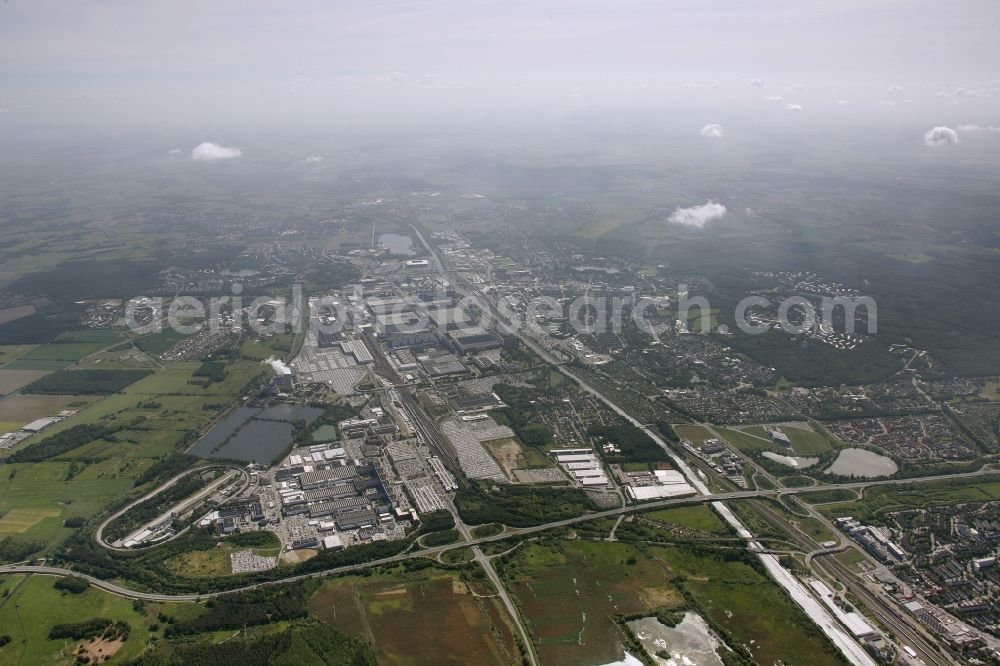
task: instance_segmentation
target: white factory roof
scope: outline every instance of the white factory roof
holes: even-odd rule
[[[586,486],[599,485],[606,485],[608,482],[607,478],[603,474],[600,476],[593,476],[580,479],[579,480],[581,484]]]
[[[558,462],[562,463],[583,462],[596,462],[595,454],[591,453],[589,454],[561,455],[558,458]]]
[[[668,485],[677,484],[688,484],[682,473],[676,470],[657,470],[653,472],[659,482],[659,483]]]
[[[582,478],[600,476],[604,475],[603,471],[599,468],[593,467],[582,469],[577,469],[573,470],[573,475],[578,479]]]
[[[344,341],[340,343],[341,348],[344,353],[353,355],[357,363],[363,363],[372,362],[373,359],[366,345],[360,340],[352,340],[348,341]]]
[[[626,489],[629,495],[634,499],[639,501],[656,499],[674,497],[695,493],[695,489],[687,484],[674,484],[643,486],[638,487],[632,486],[627,486]]]
[[[61,419],[54,417],[44,417],[46,418],[41,418],[22,426],[21,430],[28,432],[38,432],[51,425],[58,422]]]

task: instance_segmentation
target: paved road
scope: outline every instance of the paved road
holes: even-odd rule
[[[0,566],[0,575],[24,573],[30,573],[62,576],[71,575],[86,579],[96,587],[128,598],[158,601],[190,601],[267,586],[307,579],[336,575],[420,557],[432,557],[441,552],[459,547],[471,546],[529,535],[606,517],[615,517],[625,514],[668,507],[764,497],[775,497],[787,494],[794,495],[840,487],[860,487],[897,484],[900,480],[884,480],[834,485],[825,485],[806,488],[788,488],[776,490],[763,490],[741,491],[667,499],[601,511],[526,528],[511,528],[500,534],[487,537],[473,538],[467,542],[422,549],[390,557],[354,565],[346,565],[308,574],[302,574],[225,591],[200,594],[161,594],[142,591],[81,574],[72,570],[56,567],[16,564]],[[960,474],[912,479],[905,483],[929,482],[952,478],[961,478],[980,475],[985,472],[973,472]]]
[[[107,525],[137,505],[155,497],[175,485],[181,479],[193,473],[219,467],[230,468],[230,475],[234,472],[242,474],[246,485],[249,483],[249,476],[244,468],[229,465],[207,464],[190,469],[180,473],[152,491],[127,505],[100,523],[97,528],[94,535],[95,541],[100,545],[108,549],[121,551],[136,550],[112,546],[104,540],[103,533]],[[151,521],[147,525],[155,523],[165,518],[166,513]],[[219,482],[215,481],[208,489],[217,486]],[[156,543],[166,543],[170,539]],[[181,532],[174,536],[179,536]]]

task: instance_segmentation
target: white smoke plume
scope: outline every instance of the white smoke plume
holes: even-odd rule
[[[276,375],[285,375],[292,374],[292,369],[281,360],[273,357],[270,357],[261,362],[270,365]]]

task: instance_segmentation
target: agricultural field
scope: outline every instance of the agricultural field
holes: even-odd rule
[[[36,345],[30,344],[24,344],[22,345],[0,345],[0,365],[8,363],[16,359],[30,351],[36,347]]]
[[[178,362],[170,365],[128,387],[124,393],[136,396],[170,394],[189,395],[239,396],[248,382],[264,373],[266,369],[260,362],[241,360],[225,367],[226,379],[220,382],[214,382],[206,386],[203,378],[193,374],[202,366],[201,362]]]
[[[89,355],[99,351],[113,343],[98,342],[54,342],[37,346],[6,365],[7,368],[16,369],[55,370],[62,369]]]
[[[81,409],[94,401],[93,397],[74,395],[18,395],[10,396],[0,401],[0,422],[16,423],[23,425],[39,418],[53,416],[66,409]]]
[[[131,384],[148,375],[152,371],[142,369],[126,370],[104,369],[75,369],[54,372],[38,379],[22,389],[24,394],[37,394],[56,395],[60,394],[91,395],[116,393]]]
[[[625,637],[613,617],[689,607],[685,592],[697,603],[699,612],[739,643],[749,646],[757,663],[780,663],[842,664],[836,650],[768,577],[749,564],[683,548],[639,548],[625,543],[581,542],[525,546],[504,563],[504,573],[525,616],[543,664],[604,664],[623,659]]]
[[[0,539],[9,536],[22,541],[38,541],[42,547],[57,543],[74,531],[64,526],[65,519],[76,517],[88,517],[97,513],[110,501],[131,489],[135,478],[149,464],[145,460],[126,458],[106,460],[90,464],[72,463],[68,461],[12,464],[5,465],[0,480],[0,504],[3,508],[0,524]]]
[[[46,375],[47,370],[13,369],[0,368],[0,396],[12,393]]]
[[[154,369],[159,366],[154,359],[137,349],[130,347],[124,350],[116,351],[104,351],[93,354],[82,360],[78,365],[81,368],[124,369]]]
[[[98,329],[82,329],[80,330],[68,331],[58,336],[55,341],[61,343],[82,343],[99,344],[103,347],[114,345],[123,341],[123,337],[117,331]]]
[[[257,362],[240,361],[227,367],[227,378],[206,388],[199,383],[188,384],[200,363],[181,364],[160,370],[131,386],[127,391],[95,401],[89,397],[46,395],[14,395],[0,401],[0,422],[17,426],[39,417],[54,415],[64,408],[80,409],[79,413],[52,426],[22,445],[28,447],[75,426],[99,423],[110,428],[125,426],[110,436],[85,443],[44,462],[5,465],[0,480],[0,502],[6,514],[0,521],[0,535],[38,543],[43,550],[56,544],[73,532],[62,524],[67,517],[91,517],[114,499],[130,491],[136,478],[157,459],[180,450],[193,440],[196,433],[205,430],[242,390],[248,380],[264,370]]]
[[[489,588],[477,581],[467,582],[456,572],[428,568],[412,573],[401,571],[367,577],[347,577],[325,581],[311,597],[308,606],[313,615],[345,632],[360,636],[374,643],[380,665],[407,664],[434,666],[440,664],[507,664],[516,663],[518,654],[507,618]]]

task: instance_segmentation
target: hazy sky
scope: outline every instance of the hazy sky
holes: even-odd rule
[[[665,114],[696,108],[699,126],[740,116],[768,118],[791,114],[813,121],[939,124],[1000,125],[1000,3],[995,0],[838,0],[827,2],[792,0],[526,1],[431,0],[427,2],[202,0],[88,2],[5,0],[0,8],[0,125],[34,124],[73,125],[239,124],[309,122],[328,116],[347,121],[416,116],[447,121],[450,115],[487,119],[540,110],[550,114],[632,109]]]

